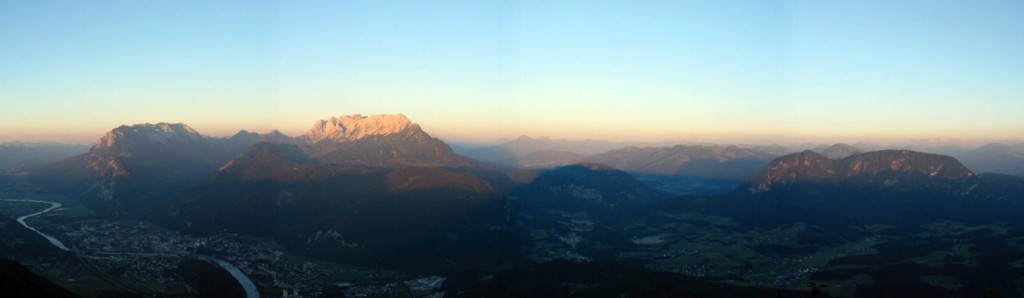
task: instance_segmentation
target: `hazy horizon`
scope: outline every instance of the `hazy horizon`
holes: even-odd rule
[[[1020,139],[1007,139],[949,138],[936,137],[930,138],[886,138],[824,137],[803,138],[791,136],[769,137],[765,136],[737,137],[720,136],[716,137],[687,137],[681,136],[672,138],[652,139],[637,138],[627,139],[580,137],[562,137],[543,135],[504,135],[481,139],[469,139],[441,134],[432,133],[431,128],[410,118],[412,122],[420,124],[426,132],[453,145],[472,146],[482,146],[495,145],[511,141],[523,136],[536,139],[545,138],[555,140],[580,141],[596,141],[659,146],[708,144],[719,145],[766,145],[799,146],[811,144],[827,144],[843,143],[852,145],[861,144],[883,147],[890,146],[901,147],[915,144],[932,146],[957,145],[964,148],[977,147],[990,143],[1005,143],[1012,144],[1024,142]],[[91,135],[39,135],[4,137],[0,135],[0,144],[24,142],[29,143],[54,143],[91,145],[101,138],[105,133],[117,127],[110,128]],[[223,138],[230,137],[241,131],[264,134],[277,130],[291,138],[307,134],[309,128],[293,131],[287,131],[280,129],[256,130],[240,128],[224,133],[209,133],[201,127],[197,127],[188,123],[172,121],[159,121],[142,123],[129,123],[121,124],[129,126],[138,124],[179,123],[188,125],[204,136]],[[319,118],[326,119],[340,115]],[[314,121],[309,121],[311,126]]]
[[[952,139],[973,143],[1023,139],[1024,124],[1024,54],[1024,2],[887,2],[827,3],[805,2],[732,2],[554,3],[529,1],[492,3],[425,2],[254,2],[239,8],[230,4],[186,1],[167,3],[67,3],[12,2],[0,4],[0,26],[6,45],[0,48],[0,112],[0,141],[57,141],[89,144],[114,127],[141,123],[182,122],[212,136],[228,136],[242,129],[264,133],[276,129],[293,136],[305,132],[313,121],[343,114],[403,113],[434,136],[448,140],[484,143],[517,136],[651,142],[670,140],[727,143],[842,142],[896,142],[927,139]]]

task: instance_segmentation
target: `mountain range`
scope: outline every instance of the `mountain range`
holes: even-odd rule
[[[101,137],[88,152],[62,161],[33,169],[32,179],[53,189],[58,189],[72,197],[83,201],[89,206],[100,213],[125,215],[139,212],[141,208],[163,201],[197,182],[237,154],[236,150],[246,144],[233,144],[240,139],[217,140],[205,137],[187,125],[181,124],[158,123],[116,127]]]
[[[492,146],[486,146],[469,150],[463,153],[466,157],[480,161],[499,165],[517,167],[541,167],[553,163],[541,160],[534,154],[540,152],[548,152],[543,155],[557,155],[586,156],[624,147],[630,144],[609,141],[593,140],[574,141],[558,139],[543,138],[533,138],[523,135],[516,139]]]
[[[36,181],[82,200],[93,209],[105,214],[140,215],[157,206],[171,209],[175,219],[189,216],[180,212],[199,197],[211,196],[200,189],[223,191],[218,185],[236,185],[239,196],[253,191],[246,188],[288,185],[304,185],[298,188],[334,188],[333,181],[347,176],[351,180],[368,179],[364,185],[351,185],[357,192],[367,189],[366,196],[415,190],[466,192],[485,197],[500,197],[517,185],[517,176],[528,177],[483,165],[456,153],[444,142],[429,135],[402,114],[365,116],[356,114],[315,121],[305,136],[289,137],[277,131],[264,135],[243,131],[226,138],[205,137],[187,125],[162,123],[117,127],[99,139],[89,152],[55,163],[34,168],[32,177]],[[911,151],[877,151],[866,154],[856,147],[844,144],[818,147],[820,154],[810,151],[784,156],[769,163],[775,156],[761,151],[733,146],[628,147],[592,154],[622,144],[596,141],[575,142],[523,137],[504,144],[475,150],[478,154],[500,151],[510,152],[519,160],[550,167],[579,163],[605,166],[624,171],[658,192],[700,194],[727,193],[738,186],[754,194],[795,184],[815,186],[814,193],[829,192],[858,185],[875,187],[880,178],[883,186],[922,185],[953,187],[950,181],[929,182],[932,175],[942,175],[953,170],[966,173],[962,183],[975,183],[979,178],[957,161],[945,156],[920,155]],[[926,172],[917,173],[885,172],[876,167],[887,161]],[[989,145],[975,151],[1007,154],[1013,147]],[[224,222],[197,224],[205,229],[224,229]],[[232,196],[219,195],[207,200],[230,204]],[[862,167],[875,167],[869,176]],[[886,179],[878,175],[896,175]],[[556,149],[572,149],[578,153]]]
[[[963,163],[972,169],[980,173],[990,173],[1007,174],[1019,176],[1024,176],[1024,143],[1015,144],[991,143],[962,153],[958,157]]]
[[[750,177],[746,185],[752,193],[776,191],[793,187],[806,186],[824,187],[837,186],[894,187],[907,186],[915,188],[944,187],[957,187],[963,184],[979,183],[976,175],[952,157],[904,150],[886,150],[851,155],[840,159],[834,159],[809,151],[787,155],[779,158]]]
[[[716,179],[739,180],[745,178],[768,162],[773,156],[766,153],[734,146],[703,146],[699,145],[689,146],[678,145],[671,147],[630,147],[614,150],[585,158],[586,161],[604,164],[629,172],[646,174],[687,177],[696,177]]]
[[[827,158],[834,159],[842,159],[851,155],[852,155],[864,152],[862,150],[854,146],[842,143],[837,143],[832,145],[825,148],[818,150],[814,151],[821,154]]]
[[[742,184],[731,197],[720,202],[709,203],[707,207],[754,224],[772,226],[785,222],[803,222],[821,226],[833,236],[860,233],[849,228],[858,224],[881,223],[903,226],[912,226],[938,220],[954,220],[970,223],[995,222],[1019,224],[1020,202],[1006,187],[996,188],[994,179],[984,179],[952,157],[905,150],[884,150],[856,154],[840,159],[831,159],[812,151],[806,151],[777,158]]]
[[[292,251],[319,258],[349,263],[419,270],[440,267],[449,262],[459,263],[507,256],[512,245],[505,200],[500,190],[512,183],[499,172],[490,170],[454,153],[444,142],[432,137],[402,115],[352,115],[317,121],[312,129],[295,144],[260,142],[221,166],[206,179],[160,207],[158,214],[165,224],[191,233],[204,234],[224,230],[245,234],[272,237]]]
[[[581,141],[557,140],[522,136],[517,139],[494,146],[482,147],[463,153],[468,157],[483,163],[507,168],[549,169],[579,163],[590,163],[605,164],[637,176],[645,183],[662,191],[678,194],[703,194],[728,192],[744,179],[777,155],[763,151],[733,146],[705,145],[678,145],[667,147],[650,146],[640,147],[633,144],[591,140]],[[784,150],[779,147],[759,146],[772,152]]]
[[[422,130],[419,125],[413,123],[400,114],[395,116],[379,115],[366,117],[355,115],[338,118],[333,118],[329,121],[319,120],[304,137],[311,145],[304,148],[309,154],[326,163],[336,165],[380,167],[391,168],[416,166],[421,167],[476,168],[480,167],[468,159],[457,154],[444,142],[429,135]]]
[[[623,144],[590,141],[580,144],[524,137],[500,146],[479,149],[475,159],[464,157],[402,115],[363,115],[355,114],[315,121],[307,133],[293,138],[276,131],[264,135],[243,131],[225,139],[205,136],[185,124],[158,123],[117,127],[102,136],[88,152],[52,163],[27,168],[31,181],[81,202],[100,215],[143,220],[189,234],[210,235],[227,232],[272,239],[290,252],[317,259],[424,274],[463,274],[466,268],[505,268],[547,270],[574,268],[557,262],[624,262],[655,270],[700,274],[715,267],[732,268],[730,280],[744,283],[760,277],[755,267],[780,261],[774,255],[833,253],[856,243],[872,243],[883,236],[904,246],[923,240],[946,245],[945,239],[924,239],[918,232],[939,221],[974,226],[1006,226],[1009,232],[984,236],[987,241],[1013,241],[1016,229],[1024,227],[1024,178],[1005,174],[976,174],[973,167],[951,156],[905,150],[864,150],[858,146],[836,144],[783,155],[740,146],[694,145],[663,147],[611,147]],[[796,277],[848,275],[841,262],[898,267],[901,262],[876,262],[852,257],[844,251],[820,262],[837,265],[838,271],[807,271]],[[991,145],[975,150],[980,161],[996,156],[1014,156],[1015,147]],[[899,251],[882,245],[865,246],[889,257]],[[998,269],[1016,274],[1019,270],[1005,262]],[[1017,259],[1017,253],[1006,253],[990,260]],[[914,267],[915,272],[931,272],[932,268]],[[472,283],[490,284],[486,279],[474,278]],[[504,154],[506,159],[480,160]],[[1013,165],[1010,158],[998,165]]]
[[[74,145],[54,143],[6,143],[0,145],[0,170],[21,170],[62,160],[88,151],[89,147],[84,145]]]

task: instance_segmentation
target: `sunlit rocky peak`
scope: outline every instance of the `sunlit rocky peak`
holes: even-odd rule
[[[148,124],[138,124],[130,126],[123,125],[110,131],[96,143],[96,148],[110,148],[116,145],[120,139],[126,136],[141,136],[151,141],[162,143],[166,143],[171,140],[194,139],[201,139],[202,137],[196,130],[182,123],[164,123]]]
[[[317,120],[306,136],[307,140],[312,143],[328,140],[338,142],[344,142],[356,140],[369,136],[376,135],[387,135],[400,132],[414,125],[411,121],[402,114],[390,115],[376,115],[364,116],[360,114],[358,114],[335,117],[325,120]]]

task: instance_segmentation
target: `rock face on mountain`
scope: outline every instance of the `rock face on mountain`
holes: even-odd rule
[[[318,120],[304,137],[309,143],[314,144],[322,142],[333,142],[338,143],[358,140],[370,136],[389,135],[398,133],[415,125],[411,121],[402,114],[392,115],[378,115],[364,116],[360,114],[346,115],[323,120]]]
[[[97,142],[93,149],[99,149],[119,151],[124,152],[137,149],[143,146],[151,146],[155,144],[163,144],[186,143],[204,139],[194,128],[180,123],[175,124],[163,123],[157,124],[142,124],[130,126],[123,125],[110,131]]]
[[[86,204],[101,213],[125,214],[132,213],[147,205],[174,195],[181,190],[197,182],[238,153],[201,135],[189,126],[182,124],[159,123],[124,126],[113,129],[100,138],[88,153],[35,169],[33,179],[64,191],[73,197],[84,200]]]
[[[128,176],[133,174],[132,167],[138,167],[134,170],[157,170],[165,165],[173,170],[163,174],[187,175],[195,172],[200,175],[209,170],[193,168],[197,166],[206,165],[205,169],[229,157],[227,152],[202,136],[189,126],[182,124],[159,123],[117,127],[101,138],[85,157],[86,168],[101,176],[114,177]]]
[[[413,123],[402,114],[392,115],[378,115],[364,116],[357,114],[316,121],[310,131],[297,139],[304,140],[303,151],[323,163],[345,166],[360,166],[390,168],[413,167],[434,167],[467,168],[478,167],[472,161],[457,154],[446,144],[424,132],[418,124]]]
[[[976,175],[952,157],[904,150],[886,150],[853,155],[839,160],[830,159],[812,151],[791,154],[777,159],[749,179],[746,185],[751,192],[763,192],[784,189],[788,187],[809,185],[820,186],[846,186],[940,188],[978,183]]]
[[[444,142],[429,135],[422,130],[419,125],[412,124],[407,126],[403,129],[385,134],[372,134],[342,142],[326,141],[319,142],[308,149],[312,155],[324,162],[337,165],[395,168],[406,167],[434,167],[467,168],[478,167],[475,163],[457,154]]]

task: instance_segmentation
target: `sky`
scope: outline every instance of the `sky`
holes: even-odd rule
[[[1023,139],[1024,130],[1024,1],[322,1],[0,1],[0,140],[90,142],[120,124],[183,122],[210,136],[230,135],[241,129],[265,133],[276,128],[292,136],[306,132],[315,120],[350,114],[404,114],[433,135],[449,139],[483,141],[527,135],[559,138],[651,141],[671,139],[741,141],[803,140],[852,141],[871,139]]]

